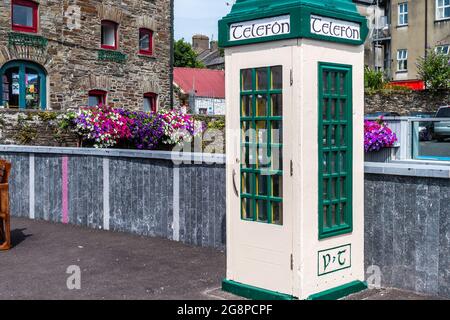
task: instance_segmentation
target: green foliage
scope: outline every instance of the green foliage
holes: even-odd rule
[[[365,86],[367,89],[374,90],[378,90],[383,89],[384,85],[384,76],[382,71],[377,71],[366,67],[364,71]]]
[[[19,126],[19,130],[18,131],[14,137],[18,142],[20,144],[24,145],[28,144],[32,142],[37,138],[38,134],[37,129],[27,124],[23,124]]]
[[[197,60],[197,54],[192,48],[190,44],[184,41],[184,38],[174,42],[174,66],[177,67],[203,68],[206,67],[202,63]]]
[[[49,111],[41,111],[43,112],[38,112],[37,115],[38,117],[41,121],[46,122],[52,121],[57,119],[58,115],[57,113]]]
[[[442,54],[437,53],[434,49],[428,51],[426,56],[419,58],[417,65],[418,69],[418,73],[421,79],[425,82],[427,89],[434,91],[450,88],[450,60],[449,56]]]

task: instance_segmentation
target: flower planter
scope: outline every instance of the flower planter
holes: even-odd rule
[[[397,147],[390,147],[384,148],[378,151],[368,152],[365,153],[365,162],[379,162],[386,163],[391,162],[391,161],[396,159],[396,154],[399,147],[395,146]]]

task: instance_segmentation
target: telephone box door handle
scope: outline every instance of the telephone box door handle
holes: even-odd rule
[[[234,168],[233,171],[232,177],[233,183],[233,185],[234,191],[237,197],[239,197],[239,193],[237,188],[235,178],[236,174],[236,170]]]

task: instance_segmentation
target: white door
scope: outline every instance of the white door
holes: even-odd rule
[[[227,206],[228,248],[227,252],[228,270],[227,278],[236,282],[280,293],[292,295],[293,291],[292,251],[293,245],[293,215],[296,209],[292,207],[292,178],[290,172],[292,146],[289,137],[295,128],[295,122],[292,118],[292,82],[291,78],[292,58],[292,47],[273,42],[267,44],[253,45],[251,51],[247,48],[235,48],[227,50],[227,153],[228,157],[227,176]]]

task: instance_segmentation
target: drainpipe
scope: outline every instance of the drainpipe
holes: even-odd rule
[[[425,57],[427,56],[428,44],[428,0],[425,0]]]

